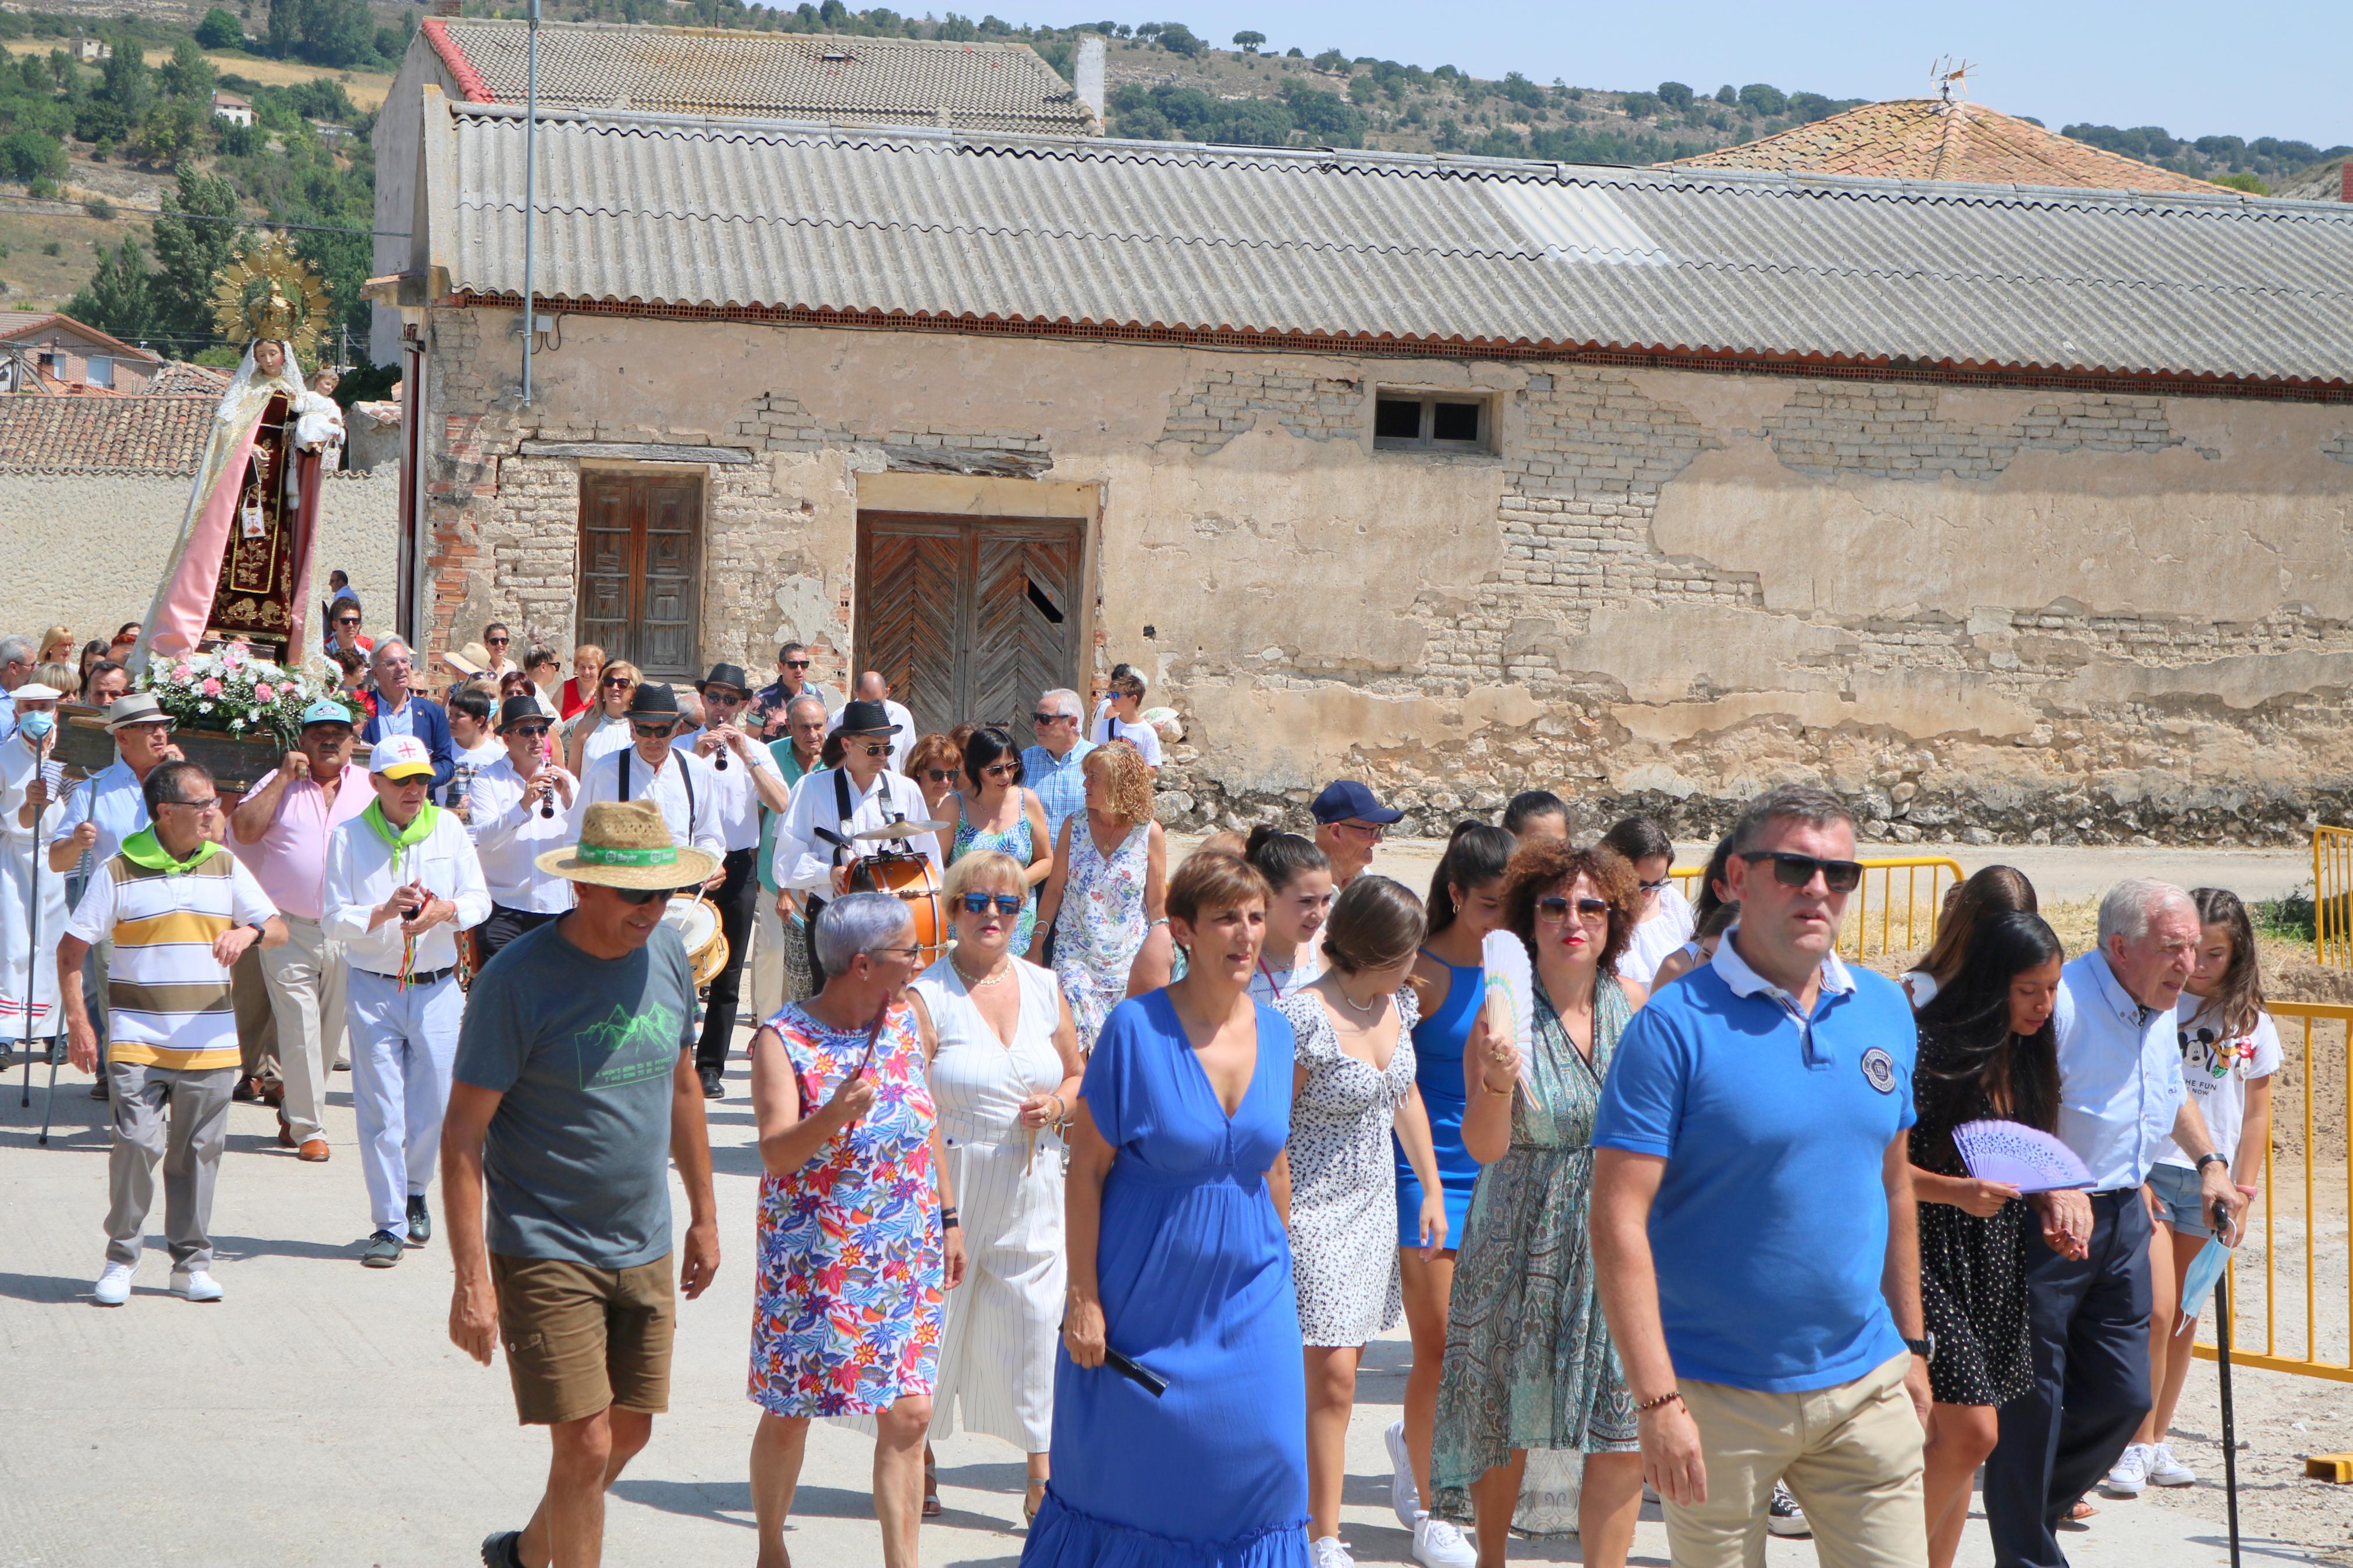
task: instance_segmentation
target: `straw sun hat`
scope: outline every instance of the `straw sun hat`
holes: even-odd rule
[[[628,889],[665,889],[698,887],[720,868],[720,858],[702,849],[677,847],[658,807],[649,800],[591,804],[586,811],[578,844],[541,853],[534,861],[540,870],[574,881]]]

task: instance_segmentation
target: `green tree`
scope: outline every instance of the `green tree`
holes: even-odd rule
[[[186,103],[201,104],[209,112],[211,98],[217,82],[217,71],[194,38],[182,38],[174,45],[173,56],[158,72],[160,87],[167,97]]]
[[[45,178],[53,182],[63,177],[67,169],[67,156],[62,144],[55,135],[21,126],[0,137],[0,170],[9,178],[28,184]]]
[[[214,331],[209,296],[216,275],[250,239],[250,232],[237,223],[195,221],[193,214],[219,219],[237,216],[237,192],[227,179],[201,173],[185,162],[177,169],[177,191],[164,197],[164,215],[154,220],[153,237],[159,270],[153,288],[155,331],[189,336],[208,336]]]
[[[1768,118],[1781,114],[1787,109],[1788,100],[1780,89],[1769,84],[1753,83],[1739,89],[1737,101],[1757,115]]]
[[[1688,111],[1694,100],[1694,91],[1688,85],[1676,81],[1670,80],[1661,82],[1656,89],[1656,97],[1678,112]]]
[[[100,266],[89,283],[70,297],[64,313],[118,338],[135,339],[154,330],[153,302],[148,262],[136,238],[127,237],[111,251],[100,247]]]
[[[113,52],[102,67],[102,96],[119,110],[127,123],[135,123],[153,100],[155,92],[153,75],[144,62],[142,47],[136,36],[126,29],[115,35],[111,40]]]
[[[1196,58],[1205,53],[1208,46],[1184,24],[1172,22],[1161,25],[1158,40],[1162,47],[1172,52],[1187,58]]]
[[[1265,35],[1257,31],[1244,30],[1232,35],[1232,43],[1245,53],[1255,54],[1267,41]]]
[[[206,49],[228,49],[243,47],[245,41],[243,26],[237,16],[225,9],[215,7],[206,12],[195,29],[195,41]]]

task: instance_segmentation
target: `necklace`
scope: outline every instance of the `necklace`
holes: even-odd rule
[[[1380,1004],[1383,999],[1382,994],[1377,994],[1368,1002],[1360,1005],[1348,996],[1344,988],[1335,986],[1341,1001],[1353,1011],[1361,1016],[1369,1016]]]
[[[1009,962],[1002,960],[988,975],[976,979],[966,972],[962,965],[951,959],[952,965],[968,991],[992,987],[999,984],[1011,978],[1012,973]]]

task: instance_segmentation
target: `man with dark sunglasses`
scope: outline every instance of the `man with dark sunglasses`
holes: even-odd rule
[[[519,692],[501,704],[497,731],[506,754],[484,768],[471,780],[467,824],[491,897],[491,913],[474,932],[480,960],[484,964],[517,936],[555,920],[572,906],[571,889],[565,879],[539,869],[535,859],[543,851],[572,840],[569,817],[578,782],[551,757],[551,721],[533,696]]]
[[[1036,793],[1046,814],[1050,840],[1059,842],[1063,821],[1085,809],[1083,760],[1096,746],[1082,735],[1083,708],[1078,693],[1066,688],[1044,691],[1029,717],[1035,742],[1022,751],[1023,782]]]
[[[809,678],[815,657],[805,644],[788,641],[780,647],[776,660],[777,679],[754,695],[746,725],[765,741],[773,742],[783,737],[787,721],[786,711],[790,703],[804,697],[816,697],[829,713],[840,707],[840,694]]]
[[[1734,828],[1726,877],[1743,912],[1711,960],[1652,997],[1628,1026],[1608,1074],[1596,1122],[1591,1232],[1605,1312],[1638,1415],[1645,1477],[1662,1495],[1672,1560],[1694,1568],[1736,1568],[1763,1535],[1774,1482],[1787,1479],[1827,1560],[1895,1564],[1926,1561],[1922,1468],[1934,1342],[1923,1325],[1908,1142],[1915,1032],[1905,994],[1884,976],[1847,969],[1834,950],[1848,896],[1860,880],[1852,816],[1835,795],[1785,785],[1752,801]]]
[[[667,684],[642,682],[636,687],[625,714],[632,744],[600,755],[585,766],[572,812],[575,829],[589,804],[646,798],[658,805],[674,839],[715,856],[723,856],[717,788],[710,763],[670,744],[682,719],[675,693]],[[711,885],[716,887],[723,873],[714,873]]]
[[[935,833],[922,832],[904,839],[860,840],[855,835],[899,821],[928,821],[928,811],[916,781],[888,767],[892,744],[900,729],[881,702],[860,700],[846,704],[838,723],[843,745],[841,765],[807,774],[795,788],[776,836],[773,863],[777,886],[802,895],[808,931],[813,933],[822,904],[849,889],[850,861],[883,851],[919,851],[933,861],[935,875],[943,869]],[[812,973],[823,973],[811,952]]]
[[[366,656],[373,648],[375,640],[361,634],[364,615],[361,604],[354,594],[336,599],[328,618],[326,649],[331,657],[337,648]]]

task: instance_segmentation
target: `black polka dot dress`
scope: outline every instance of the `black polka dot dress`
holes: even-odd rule
[[[1928,1375],[1935,1401],[1953,1405],[2000,1405],[2030,1391],[2033,1372],[2029,1331],[2025,1251],[2034,1222],[2030,1205],[2021,1197],[1982,1218],[1953,1205],[1922,1202],[1917,1205],[1922,1300],[1925,1323],[1937,1343]],[[1981,1088],[1956,1084],[1942,1076],[1960,1065],[1961,1056],[1923,1034],[1914,1090],[1919,1117],[1910,1134],[1911,1160],[1922,1169],[1956,1177],[1967,1173],[1950,1136],[1956,1124],[1997,1117]]]

